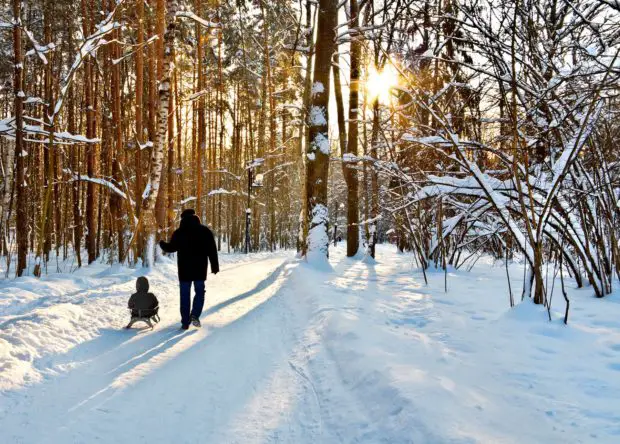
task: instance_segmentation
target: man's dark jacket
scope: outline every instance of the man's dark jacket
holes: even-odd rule
[[[207,267],[210,261],[211,266],[211,270],[214,274],[219,272],[219,267],[216,243],[213,234],[210,229],[201,224],[197,216],[193,215],[187,215],[181,219],[180,227],[173,234],[169,243],[162,241],[159,244],[163,251],[170,253],[177,252],[178,272],[178,277],[180,281],[202,281],[206,280],[207,274]]]

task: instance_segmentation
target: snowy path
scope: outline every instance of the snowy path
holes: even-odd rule
[[[575,328],[544,321],[544,313],[527,304],[508,312],[503,268],[484,264],[470,273],[450,272],[450,293],[443,292],[443,273],[429,271],[430,286],[426,286],[406,255],[397,255],[390,247],[381,247],[379,264],[344,258],[342,247],[331,252],[332,272],[317,271],[294,259],[291,253],[223,257],[222,272],[208,281],[203,328],[178,331],[178,296],[175,265],[168,261],[148,275],[162,307],[162,323],[154,330],[121,330],[128,318],[124,307],[139,271],[91,267],[72,275],[51,276],[40,281],[20,280],[0,286],[0,302],[14,298],[0,308],[0,442],[14,443],[169,442],[182,443],[359,443],[618,442],[620,423],[617,400],[620,396],[620,330],[618,294],[600,302],[579,291],[572,292]],[[513,268],[513,285],[518,287],[522,268]],[[89,325],[83,322],[95,313],[102,315]],[[42,289],[46,296],[34,298]]]
[[[27,390],[25,397],[23,392],[8,393],[3,401],[2,429],[14,432],[10,442],[89,442],[97,436],[106,436],[107,442],[141,436],[140,429],[145,430],[143,436],[168,442],[179,435],[179,424],[193,422],[192,435],[196,440],[186,437],[187,442],[200,440],[201,432],[213,431],[211,425],[222,423],[234,405],[243,405],[264,372],[271,372],[277,352],[285,346],[288,336],[282,332],[285,313],[276,301],[270,300],[277,292],[287,271],[286,257],[279,254],[276,258],[231,265],[209,282],[202,330],[178,331],[178,293],[173,264],[163,267],[163,276],[151,276],[151,282],[160,299],[162,323],[153,331],[105,329],[99,337],[71,349],[67,356],[54,360],[54,365],[61,368],[76,366],[75,370],[57,377],[46,378],[44,382]],[[123,295],[124,303],[134,282],[92,291]],[[81,294],[81,300],[96,297],[92,294]],[[262,317],[259,325],[255,320],[256,316]]]
[[[355,290],[366,285],[358,280],[369,265],[360,262],[343,260],[342,255],[335,255],[336,273],[344,272],[343,277],[331,275],[334,280],[322,282],[328,275],[307,268],[294,273],[299,264],[288,255],[225,266],[222,273],[209,281],[203,328],[182,332],[178,331],[177,294],[174,264],[165,264],[149,276],[164,308],[161,324],[153,331],[122,331],[123,317],[113,318],[114,328],[103,328],[101,334],[72,348],[65,354],[40,360],[38,371],[44,375],[40,384],[5,395],[0,426],[9,432],[9,441],[30,443],[105,442],[178,442],[249,443],[272,442],[295,443],[351,442],[409,442],[409,429],[373,419],[376,414],[392,416],[393,400],[388,398],[358,399],[340,372],[341,358],[323,344],[328,315],[339,307],[323,306],[317,298],[324,290],[326,295],[336,287]],[[133,280],[66,296],[63,300],[82,305],[87,300],[98,309],[115,294],[129,294]],[[55,308],[59,298],[45,297],[36,306]],[[35,315],[17,315],[4,322],[17,323]],[[125,303],[127,298],[114,298],[114,302]],[[121,305],[116,310],[125,314]],[[340,307],[346,313],[349,307]]]

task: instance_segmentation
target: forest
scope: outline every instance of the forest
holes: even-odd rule
[[[374,256],[377,243],[393,243],[399,251],[411,253],[423,271],[431,267],[469,269],[484,254],[507,263],[516,258],[527,263],[521,296],[547,306],[551,276],[570,277],[600,298],[611,293],[614,280],[620,277],[620,99],[620,3],[616,0],[331,0],[268,1],[170,0],[3,0],[0,15],[0,195],[0,248],[7,277],[69,271],[94,262],[152,265],[159,255],[154,244],[175,230],[181,210],[191,207],[216,232],[218,248],[231,252],[296,250],[311,261],[325,260],[331,243],[346,239],[347,256]]]
[[[0,0],[0,443],[371,444],[620,443],[620,0]]]

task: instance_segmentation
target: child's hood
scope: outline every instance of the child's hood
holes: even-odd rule
[[[136,286],[137,292],[148,292],[149,288],[149,283],[147,278],[142,276],[137,279]]]

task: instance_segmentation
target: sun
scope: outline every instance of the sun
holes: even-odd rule
[[[398,85],[398,80],[399,78],[397,70],[391,65],[387,65],[379,72],[374,66],[370,66],[366,83],[367,94],[371,100],[378,99],[380,102],[385,103],[389,102],[392,88]]]

